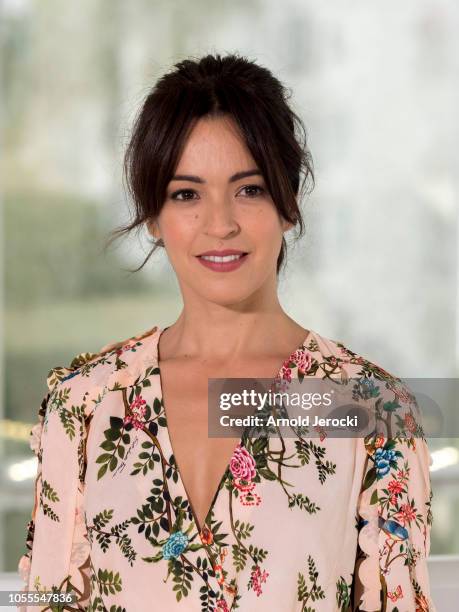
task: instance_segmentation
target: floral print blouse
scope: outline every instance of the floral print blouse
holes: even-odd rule
[[[223,475],[203,526],[197,524],[173,455],[162,397],[157,341],[165,328],[155,327],[139,335],[105,347],[98,353],[78,354],[68,367],[54,367],[46,378],[49,390],[38,411],[38,423],[32,428],[30,445],[38,459],[34,504],[27,528],[25,551],[17,565],[27,591],[73,593],[75,603],[21,606],[18,610],[77,610],[123,612],[169,611],[200,612],[256,611],[297,612],[436,612],[430,594],[427,561],[430,545],[432,491],[429,472],[430,456],[421,424],[416,421],[415,399],[401,380],[337,342],[310,331],[306,340],[283,362],[277,379],[289,381],[309,377],[349,379],[355,384],[354,397],[363,405],[371,405],[387,426],[388,437],[375,432],[364,437],[339,438],[323,435],[305,438],[300,435],[283,439],[242,436]],[[414,436],[394,437],[392,425],[400,419]]]

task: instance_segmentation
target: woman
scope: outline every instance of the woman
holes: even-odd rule
[[[416,403],[397,378],[339,343],[324,337],[292,320],[281,307],[277,293],[278,275],[285,258],[285,232],[303,224],[298,203],[300,175],[313,180],[310,153],[296,131],[303,126],[288,104],[285,87],[266,69],[239,56],[210,56],[181,62],[159,80],[140,111],[126,155],[125,171],[137,214],[119,234],[145,226],[157,245],[165,247],[183,296],[183,309],[176,322],[164,328],[156,326],[131,338],[104,347],[99,354],[79,354],[68,367],[53,368],[48,377],[49,392],[41,405],[31,444],[40,461],[26,551],[18,564],[28,590],[71,592],[77,600],[61,609],[146,611],[271,610],[281,611],[436,610],[430,596],[427,568],[432,520],[428,448],[415,414]],[[354,396],[361,406],[377,408],[385,428],[364,437],[333,438],[319,427],[314,440],[296,428],[289,437],[208,437],[208,378],[259,378],[286,383],[311,379],[355,379]],[[394,424],[405,423],[413,436],[403,437],[394,434]]]

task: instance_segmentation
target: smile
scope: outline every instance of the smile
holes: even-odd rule
[[[209,255],[209,256],[206,255],[200,256],[204,259],[209,261],[220,262],[220,263],[224,262],[233,261],[238,259],[244,254],[242,254],[238,255],[216,256]]]
[[[240,267],[244,262],[247,259],[248,253],[244,253],[237,255],[218,256],[210,255],[196,256],[200,263],[209,269],[216,271],[225,272],[234,270]]]

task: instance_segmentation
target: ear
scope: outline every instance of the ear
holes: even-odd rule
[[[284,219],[282,219],[282,226],[283,232],[287,231],[293,228],[294,226],[294,224]]]
[[[159,227],[156,221],[152,219],[149,219],[146,223],[147,231],[149,232],[151,236],[157,240],[161,238]]]

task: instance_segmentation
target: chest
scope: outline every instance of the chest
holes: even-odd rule
[[[198,364],[181,364],[170,361],[163,362],[160,367],[161,390],[168,431],[172,449],[185,490],[200,524],[204,523],[205,517],[215,495],[220,482],[240,441],[240,437],[214,437],[209,434],[209,411],[218,409],[208,400],[208,378],[247,378],[252,377],[273,378],[276,367],[280,363],[273,360],[259,364],[248,374],[249,369],[247,365],[241,364],[230,372],[220,372],[216,367],[206,368]]]

